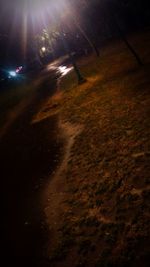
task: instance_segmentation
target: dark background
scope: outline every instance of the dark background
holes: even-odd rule
[[[23,1],[15,0],[1,0],[0,3],[0,66],[6,65],[11,66],[22,63],[26,59],[25,53],[32,55],[31,46],[33,37],[45,26],[44,23],[49,26],[51,19],[51,11],[53,7],[48,0],[41,1],[39,0],[21,0]],[[72,4],[75,14],[78,14],[81,24],[86,30],[90,37],[92,37],[99,46],[103,43],[103,41],[117,36],[117,32],[115,26],[112,21],[114,15],[124,32],[128,32],[142,29],[150,25],[150,5],[148,0],[91,0],[93,1],[85,0],[68,0]],[[43,15],[44,21],[40,19]],[[23,50],[26,45],[26,52]],[[51,1],[52,3],[56,1]],[[26,28],[23,26],[26,25]]]

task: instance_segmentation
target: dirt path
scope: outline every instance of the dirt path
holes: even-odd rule
[[[67,190],[66,175],[68,163],[70,156],[71,149],[74,143],[75,139],[80,133],[82,130],[82,126],[78,125],[72,125],[69,123],[63,123],[60,119],[59,124],[59,129],[61,133],[61,139],[63,136],[64,140],[64,152],[61,163],[60,164],[57,168],[52,177],[48,182],[44,190],[43,191],[43,203],[47,203],[46,207],[45,208],[45,212],[47,224],[49,226],[50,234],[50,238],[48,247],[47,252],[47,256],[50,257],[53,253],[54,251],[57,247],[60,240],[60,234],[61,234],[59,230],[61,227],[61,217],[64,212],[65,208],[65,204],[64,204],[67,199]]]

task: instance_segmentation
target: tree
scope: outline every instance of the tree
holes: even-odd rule
[[[69,16],[72,17],[72,21],[80,32],[86,41],[87,41],[89,45],[96,54],[98,56],[100,55],[96,43],[94,42],[94,38],[91,38],[90,34],[85,30],[82,24],[83,24],[83,16],[84,18],[86,17],[86,23],[84,24],[88,25],[89,30],[90,29],[92,28],[91,32],[95,31],[95,27],[92,27],[91,17],[90,16],[85,16],[88,15],[84,13],[86,13],[85,10],[89,9],[90,2],[89,2],[85,0],[78,1],[74,2],[75,1],[70,0],[71,5],[70,6],[70,12]]]
[[[112,21],[114,24],[119,34],[119,35],[131,53],[136,60],[139,65],[141,66],[143,65],[142,61],[140,57],[133,46],[129,43],[126,37],[124,32],[120,26],[119,23],[118,16],[117,7],[114,3],[112,6],[111,4],[111,11],[110,16],[111,14]]]

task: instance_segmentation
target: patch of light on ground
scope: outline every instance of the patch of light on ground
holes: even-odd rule
[[[49,71],[50,70],[56,70],[57,67],[53,64],[51,64],[47,66],[47,70]]]
[[[61,66],[59,67],[58,68],[58,69],[62,76],[64,76],[68,73],[73,69],[73,67]]]

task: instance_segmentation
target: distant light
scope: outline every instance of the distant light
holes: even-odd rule
[[[16,73],[18,73],[22,70],[22,66],[21,66],[16,69]]]
[[[9,74],[11,77],[15,77],[17,75],[15,71],[10,71]]]
[[[41,48],[42,52],[45,52],[47,50],[45,49],[47,48],[43,47]]]

